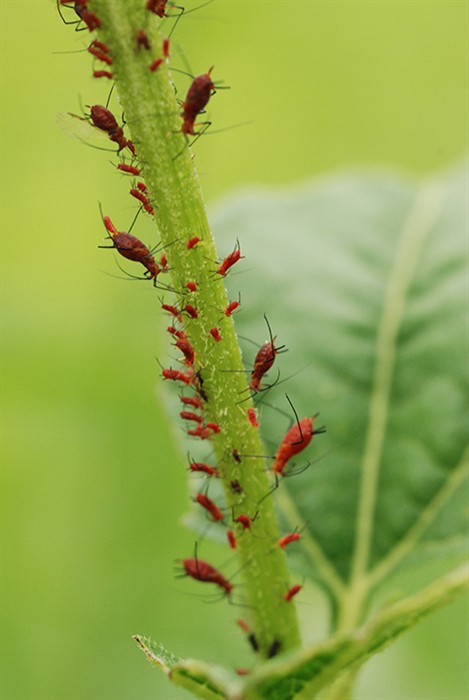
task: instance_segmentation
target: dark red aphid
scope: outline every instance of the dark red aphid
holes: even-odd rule
[[[160,270],[151,252],[144,243],[130,233],[120,232],[116,229],[109,217],[105,216],[103,219],[105,226],[113,242],[113,246],[98,246],[104,248],[112,247],[116,249],[121,255],[127,259],[141,263],[147,269],[145,274],[149,279],[153,279],[155,285]]]
[[[200,240],[200,238],[196,236],[194,236],[187,241],[187,248],[189,249],[193,249],[197,244]]]
[[[247,416],[251,424],[254,428],[258,428],[259,426],[259,421],[258,423],[256,412],[254,408],[248,408],[247,411]]]
[[[213,583],[223,590],[224,594],[228,597],[231,595],[233,588],[233,584],[224,577],[221,572],[220,572],[207,562],[194,558],[190,558],[182,560],[182,564],[187,575],[199,581],[209,583]]]
[[[60,5],[68,6],[74,9],[79,18],[79,21],[83,21],[89,31],[93,31],[101,26],[101,22],[98,16],[87,8],[87,0],[76,0],[74,3],[73,0],[60,0]],[[71,23],[67,22],[65,23],[69,24]]]
[[[243,492],[243,489],[237,479],[230,481],[230,486],[233,492],[239,494]]]
[[[107,64],[107,65],[111,65],[113,61],[111,56],[109,54],[109,50],[107,46],[98,40],[94,40],[90,45],[87,50],[89,53],[99,60]]]
[[[170,42],[169,38],[165,38],[163,41],[162,48],[163,57],[167,59],[169,58],[169,50]]]
[[[175,306],[162,303],[161,308],[166,311],[179,320],[182,320],[180,314],[180,312]],[[169,326],[168,331],[176,335],[173,331],[169,331],[169,328],[174,328]],[[182,332],[184,331],[179,331]]]
[[[194,380],[194,375],[190,373],[187,373],[169,368],[170,369],[162,369],[162,375],[164,379],[176,381],[180,381],[187,385],[193,384]]]
[[[152,12],[158,16],[158,17],[162,18],[166,16],[166,7],[168,0],[147,0],[146,9]]]
[[[186,335],[184,331],[178,329],[173,326],[168,326],[167,329],[168,332],[179,339],[186,339]],[[163,309],[169,305],[162,305]],[[172,309],[176,307],[170,307]]]
[[[199,462],[191,462],[189,465],[189,469],[193,472],[200,473],[204,473],[211,477],[219,478],[220,474],[218,468],[212,466],[205,463]]]
[[[137,48],[140,49],[150,50],[150,42],[148,37],[146,33],[143,29],[139,29],[136,33],[136,40]]]
[[[130,188],[130,194],[141,203],[144,210],[148,213],[153,216],[154,214],[154,210],[145,193],[141,188]],[[140,185],[144,183],[137,184]]]
[[[293,532],[285,535],[278,540],[277,544],[280,548],[285,549],[289,544],[299,540],[301,536],[299,532]]]
[[[136,176],[140,175],[141,171],[140,169],[134,166],[124,163],[120,163],[117,165],[117,169],[125,173],[130,174]]]
[[[190,411],[181,411],[180,413],[180,417],[185,420],[193,421],[199,423],[199,424],[203,422],[203,418],[200,415]]]
[[[241,463],[242,460],[238,450],[236,448],[232,450],[232,454],[231,452],[233,458],[236,463]]]
[[[198,317],[198,313],[196,308],[190,304],[186,304],[183,310],[190,316],[190,317],[194,319]]]
[[[93,105],[90,109],[90,114],[91,120],[96,127],[106,132],[111,140],[118,144],[119,148],[119,151],[127,147],[134,156],[135,154],[135,149],[132,142],[125,138],[123,130],[118,124],[116,119],[112,113],[108,108],[101,105]]]
[[[215,433],[220,433],[221,428],[220,427],[217,423],[213,422],[207,422],[206,425],[207,428],[211,430]]]
[[[296,595],[297,595],[302,588],[302,586],[298,584],[292,586],[284,595],[283,597],[286,602],[288,602]]]
[[[94,78],[107,78],[112,80],[114,76],[113,76],[112,72],[105,70],[95,70],[92,74]]]
[[[212,327],[209,332],[212,337],[216,342],[220,342],[222,339],[222,337],[218,328],[216,327]]]
[[[268,655],[267,653],[268,658],[272,658],[276,656],[279,652],[282,646],[282,642],[279,640],[274,640],[271,644],[268,650]]]
[[[211,78],[212,67],[207,73],[195,77],[192,82],[187,93],[186,98],[182,106],[182,113],[183,123],[181,129],[184,134],[196,135],[194,129],[196,117],[203,111],[215,89],[215,86]]]
[[[196,292],[197,290],[197,286],[196,282],[191,281],[186,283],[186,288],[191,292]]]
[[[202,506],[211,516],[215,522],[223,520],[224,516],[222,512],[216,504],[209,498],[203,493],[199,493],[196,497],[196,502]]]
[[[222,276],[225,276],[230,268],[237,262],[241,259],[242,255],[241,257],[239,242],[237,242],[235,249],[226,257],[224,259],[217,270],[217,273]]]
[[[162,272],[166,272],[169,270],[168,261],[166,253],[161,254],[160,263],[161,270]]]
[[[236,539],[235,534],[233,530],[228,530],[227,533],[227,538],[231,549],[235,549],[236,547]]]
[[[240,302],[238,301],[233,301],[231,302],[230,302],[226,308],[225,307],[224,314],[228,317],[232,315],[235,310],[240,306]]]
[[[256,392],[261,390],[261,381],[264,376],[271,368],[279,351],[283,350],[284,346],[275,347],[276,336],[272,336],[271,328],[266,316],[264,315],[268,328],[270,339],[264,343],[258,351],[255,358],[249,385],[250,389]]]

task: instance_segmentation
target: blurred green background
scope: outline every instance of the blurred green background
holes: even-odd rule
[[[173,561],[192,552],[193,538],[178,524],[187,504],[184,459],[177,450],[180,431],[170,427],[158,398],[162,391],[154,356],[166,357],[157,300],[148,285],[127,285],[103,273],[115,271],[112,256],[96,248],[104,236],[96,204],[99,200],[121,227],[134,214],[123,200],[128,183],[113,174],[109,156],[66,138],[55,126],[54,114],[105,101],[109,84],[90,79],[90,58],[84,53],[57,54],[85,47],[90,37],[62,24],[53,1],[2,0],[2,102],[3,394],[7,407],[3,415],[3,547],[2,700],[176,700],[189,695],[170,686],[144,659],[129,637],[135,632],[150,634],[180,656],[193,655],[242,667],[249,655],[233,623],[239,612],[224,605],[206,605],[187,582],[173,579]],[[214,130],[248,123],[199,140],[195,155],[209,205],[232,188],[257,183],[291,183],[337,167],[377,163],[423,175],[460,157],[467,148],[467,3],[447,1],[291,2],[216,0],[213,4],[182,19],[173,37],[173,53],[181,46],[195,74],[215,64],[214,76],[232,87],[214,96],[210,109]],[[463,653],[467,636],[459,620],[467,608],[461,600],[419,626],[369,665],[360,681],[358,700],[464,699],[467,679]],[[322,600],[311,590],[301,615],[311,618]]]

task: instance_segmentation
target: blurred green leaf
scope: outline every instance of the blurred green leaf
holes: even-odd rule
[[[463,253],[465,245],[466,170],[457,169],[420,184],[386,172],[343,173],[297,189],[248,191],[225,201],[214,218],[214,230],[228,248],[238,236],[249,274],[229,276],[231,299],[242,289],[242,312],[238,317],[238,331],[260,345],[268,334],[261,313],[266,313],[280,344],[286,343],[290,352],[276,359],[281,382],[259,401],[268,451],[273,454],[288,426],[288,420],[268,405],[292,413],[284,395],[286,389],[300,416],[321,412],[318,424],[326,423],[328,433],[316,437],[303,459],[296,458],[297,468],[317,459],[303,474],[283,479],[277,493],[286,528],[304,528],[301,543],[292,546],[292,559],[303,575],[312,577],[327,590],[336,609],[359,623],[371,592],[386,583],[391,573],[432,560],[443,574],[467,553],[465,485],[467,481],[467,378],[466,365],[467,261]],[[246,366],[251,367],[256,348],[246,344]]]

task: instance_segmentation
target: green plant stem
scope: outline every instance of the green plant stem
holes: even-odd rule
[[[271,488],[265,461],[258,457],[266,454],[258,432],[248,420],[246,410],[253,405],[250,400],[239,402],[249,394],[232,318],[222,314],[228,302],[222,279],[217,273],[217,256],[191,154],[181,130],[181,119],[167,60],[154,73],[147,68],[155,58],[162,57],[162,40],[157,30],[159,20],[145,9],[143,1],[115,0],[94,0],[87,5],[102,20],[98,38],[107,45],[113,60],[112,69],[130,135],[136,147],[139,165],[154,204],[158,229],[171,269],[172,286],[178,292],[176,303],[180,309],[188,302],[198,309],[198,318],[185,320],[185,332],[195,352],[194,368],[203,379],[203,389],[207,397],[204,413],[206,420],[217,422],[222,430],[212,440],[222,478],[228,508],[226,521],[236,532],[240,574],[234,582],[234,598],[243,602],[262,655],[267,656],[272,643],[278,642],[283,651],[299,645],[299,635],[294,604],[283,600],[289,578],[283,551],[275,544],[279,536],[272,497],[264,498]],[[257,516],[250,532],[231,522],[232,509],[235,515]],[[151,44],[151,50],[137,49],[135,33],[144,26]],[[222,337],[221,342],[215,342],[209,331],[218,326]],[[197,293],[187,293],[185,284],[191,280],[197,283]],[[189,251],[187,241],[197,235],[202,241]],[[229,484],[238,479],[243,493],[235,493]],[[233,450],[238,450],[242,462],[234,460]],[[244,586],[238,586],[238,577],[243,579]]]

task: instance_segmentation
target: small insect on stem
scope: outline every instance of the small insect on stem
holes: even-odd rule
[[[112,72],[105,70],[94,70],[92,76],[95,78],[106,78],[112,80],[114,76],[113,76]]]
[[[201,582],[214,584],[222,589],[224,595],[229,598],[233,590],[233,584],[225,578],[221,572],[207,562],[194,557],[185,559],[181,562],[185,573],[183,574]]]
[[[209,330],[210,334],[214,340],[216,342],[220,342],[222,339],[222,337],[218,328],[216,327],[214,327]]]
[[[197,116],[202,113],[210,98],[215,93],[215,85],[212,80],[211,76],[212,66],[207,73],[195,77],[192,82],[187,93],[186,98],[182,106],[182,115],[183,123],[181,129],[183,134],[192,135],[196,135],[194,128]]]
[[[293,597],[297,595],[302,588],[302,586],[298,584],[297,584],[293,586],[284,594],[283,599],[287,602],[291,601]]]
[[[235,549],[236,547],[236,538],[235,534],[233,530],[228,530],[226,534],[227,534],[227,537],[229,545],[231,549]]]
[[[275,455],[274,461],[272,469],[275,476],[284,476],[284,471],[287,464],[290,459],[301,452],[308,446],[312,439],[313,435],[325,432],[325,427],[314,430],[313,425],[314,420],[317,416],[303,418],[299,420],[296,412],[288,396],[287,398],[295,414],[297,421],[286,433]]]
[[[273,336],[269,322],[265,314],[264,316],[269,332],[269,340],[264,343],[258,351],[255,358],[250,380],[249,387],[252,391],[257,392],[262,391],[261,385],[261,381],[266,373],[270,370],[275,360],[277,354],[282,351],[285,347],[284,345],[276,347],[275,344],[276,336]]]
[[[150,42],[148,37],[144,29],[139,29],[136,33],[136,41],[137,49],[139,50],[141,49],[150,50]]]
[[[216,273],[222,276],[225,276],[231,267],[242,258],[240,250],[240,245],[238,240],[235,249],[227,256],[223,260],[217,270]]]
[[[187,241],[187,248],[190,250],[194,248],[200,241],[200,238],[196,236],[194,236]]]
[[[106,132],[110,140],[117,143],[119,152],[120,151],[127,147],[135,157],[135,149],[132,141],[125,138],[123,130],[118,124],[116,118],[108,108],[101,105],[92,105],[90,108],[90,117],[93,124],[99,129]]]
[[[120,163],[117,165],[117,169],[125,173],[136,176],[140,175],[141,171],[140,169],[136,167],[129,164],[124,163]]]
[[[96,39],[88,46],[87,51],[96,58],[110,66],[113,62],[113,60],[109,53],[109,49],[106,44]]]
[[[113,243],[113,246],[99,246],[99,248],[114,248],[125,258],[142,264],[146,270],[144,274],[147,279],[153,279],[154,286],[156,287],[157,277],[160,272],[159,266],[157,264],[153,255],[144,243],[130,233],[122,232],[118,231],[108,216],[104,216],[103,222]]]
[[[277,541],[277,545],[281,548],[284,549],[290,544],[299,540],[301,537],[300,533],[296,531],[296,532],[289,533],[283,536]]]
[[[247,409],[247,416],[249,420],[249,421],[254,428],[259,428],[259,424],[256,413],[255,409],[251,407]]]
[[[196,473],[203,473],[210,477],[220,478],[220,473],[217,467],[212,466],[202,462],[190,462],[189,467],[190,471]]]
[[[90,31],[100,28],[101,22],[98,16],[87,8],[87,0],[59,0],[58,5],[59,13],[65,24],[77,24],[76,30],[80,31],[80,23],[83,22]],[[71,22],[66,21],[62,15],[60,9],[61,5],[74,10],[79,19]]]

